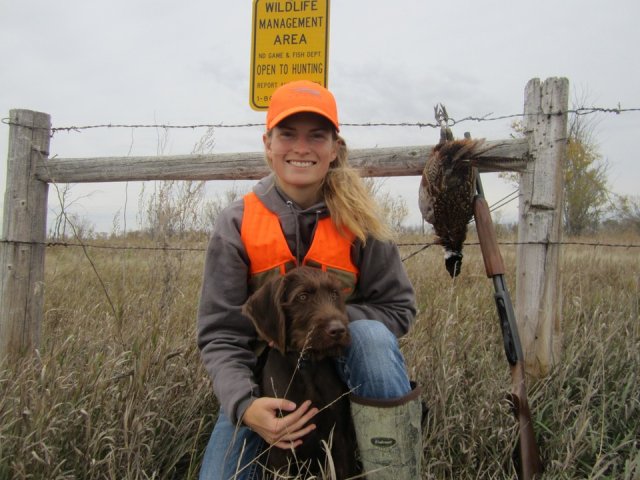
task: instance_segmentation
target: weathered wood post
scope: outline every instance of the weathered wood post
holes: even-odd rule
[[[529,143],[529,152],[534,159],[520,177],[520,194],[516,284],[516,312],[528,373],[538,377],[546,376],[556,362],[560,353],[562,301],[560,278],[560,244],[562,232],[563,198],[563,164],[566,152],[569,81],[565,78],[550,78],[541,83],[539,79],[530,79],[525,90],[524,127]]]
[[[43,313],[43,291],[48,183],[36,179],[35,173],[38,162],[48,157],[50,136],[50,118],[48,114],[26,110],[11,110],[7,168],[7,182],[5,195],[3,229],[0,253],[0,362],[38,347]]]

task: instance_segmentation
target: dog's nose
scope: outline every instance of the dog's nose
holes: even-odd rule
[[[342,323],[338,321],[331,321],[327,328],[327,334],[334,339],[338,339],[345,335],[346,331],[346,327]]]

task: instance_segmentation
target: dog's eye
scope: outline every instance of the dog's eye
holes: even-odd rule
[[[339,296],[339,292],[336,290],[332,290],[330,295],[332,300],[337,300]]]
[[[302,292],[297,295],[297,300],[301,302],[306,302],[308,299],[308,293],[306,292]]]

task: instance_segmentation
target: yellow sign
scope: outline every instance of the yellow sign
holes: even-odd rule
[[[295,80],[311,80],[326,87],[328,75],[329,9],[329,0],[254,0],[253,6],[252,48],[250,105],[255,110],[267,110],[273,90],[285,83]]]

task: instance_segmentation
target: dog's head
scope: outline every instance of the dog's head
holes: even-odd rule
[[[252,294],[243,307],[243,313],[251,319],[260,337],[271,344],[283,354],[288,351],[309,352],[317,358],[339,355],[350,342],[345,300],[341,283],[335,275],[310,267],[300,267],[290,271],[283,276],[270,280]]]

